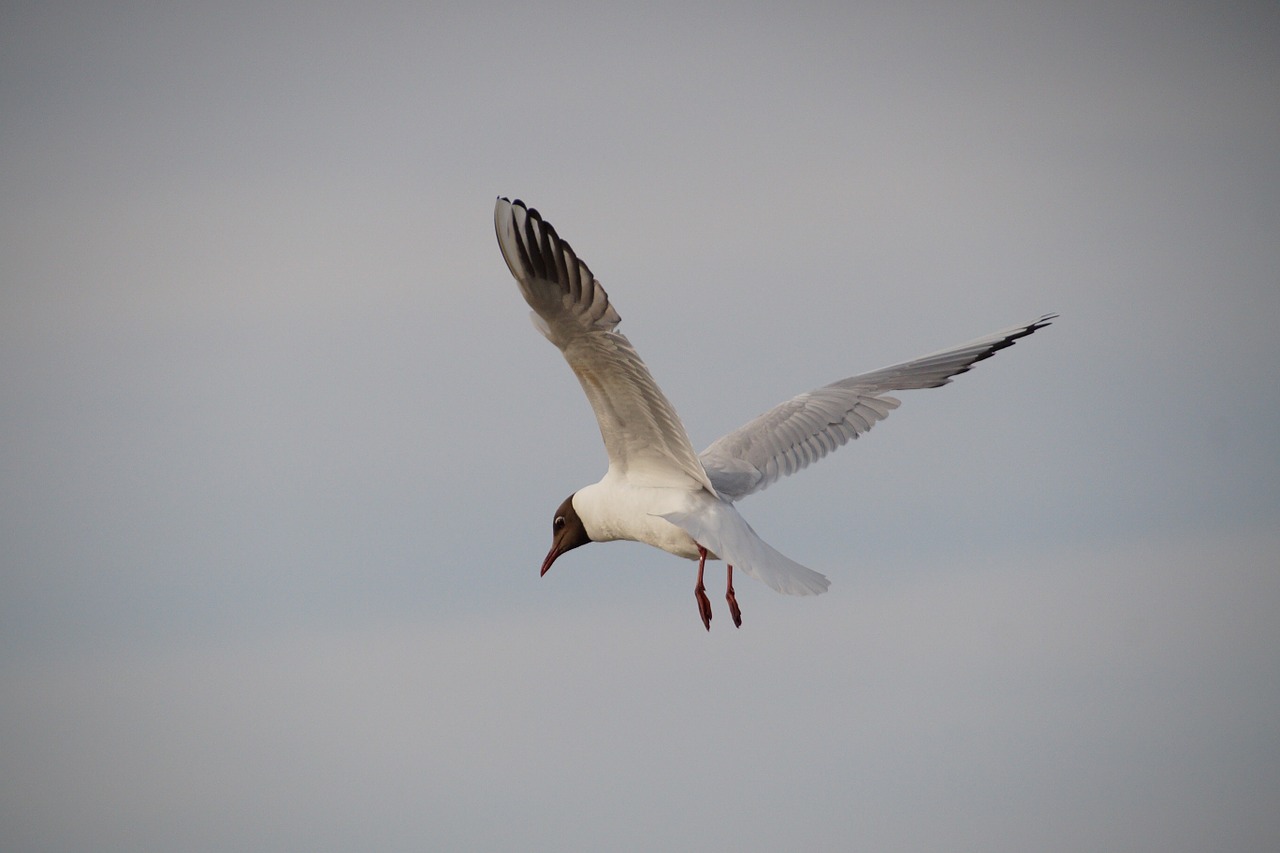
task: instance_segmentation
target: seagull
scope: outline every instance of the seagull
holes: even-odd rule
[[[758,536],[736,508],[736,502],[809,465],[867,431],[901,404],[886,392],[942,386],[977,363],[1051,323],[1056,313],[991,334],[963,345],[839,381],[793,397],[713,442],[701,454],[695,453],[681,420],[629,340],[617,328],[621,319],[595,275],[536,209],[500,196],[495,205],[495,232],[502,255],[531,309],[535,327],[560,350],[579,381],[593,409],[607,453],[608,467],[601,481],[580,488],[561,503],[554,513],[552,545],[541,566],[543,576],[561,555],[587,543],[626,540],[641,542],[698,563],[694,594],[703,625],[709,630],[713,612],[703,584],[706,561],[719,559],[727,565],[727,602],[734,625],[741,628],[742,619],[733,584],[734,567],[782,594],[817,595],[829,589],[828,578],[782,555]]]

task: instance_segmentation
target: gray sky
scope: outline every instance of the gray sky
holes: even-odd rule
[[[1258,3],[894,3],[614,7],[596,4],[8,3],[0,16],[0,754],[0,848],[17,851],[782,849],[906,851],[1271,851],[1280,847],[1280,447],[1280,148],[1280,6]],[[1062,320],[938,391],[908,392],[889,420],[845,451],[741,504],[744,515],[778,549],[833,579],[827,596],[788,599],[744,578],[738,586],[746,624],[734,632],[717,592],[709,636],[695,614],[692,565],[629,542],[579,549],[538,578],[556,504],[604,472],[604,454],[585,399],[557,353],[533,331],[492,236],[492,199],[500,193],[535,204],[595,270],[699,447],[795,392],[1057,311]]]

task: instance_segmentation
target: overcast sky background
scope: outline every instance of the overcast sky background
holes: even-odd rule
[[[1273,851],[1280,848],[1280,70],[1280,6],[1274,3],[891,3],[854,4],[6,3],[0,16],[0,847],[7,851],[476,850]],[[586,400],[559,356],[534,330],[492,237],[492,203],[500,193],[534,204],[594,269],[699,447],[793,393],[1057,311],[1061,320],[939,390],[903,393],[903,407],[853,446],[741,505],[772,545],[833,579],[827,596],[792,599],[742,579],[743,629],[730,625],[716,572],[710,635],[696,617],[692,564],[630,542],[582,548],[538,578],[556,504],[604,472],[604,454]]]

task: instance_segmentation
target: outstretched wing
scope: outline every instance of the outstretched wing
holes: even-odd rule
[[[715,495],[715,489],[694,452],[680,419],[628,339],[615,329],[621,320],[599,282],[572,249],[538,213],[521,202],[498,198],[495,209],[495,229],[500,249],[527,302],[533,308],[535,325],[562,353],[580,382],[596,416],[612,470],[640,485],[687,485],[691,479]]]
[[[901,403],[886,393],[892,391],[939,387],[988,357],[1049,324],[1058,315],[1048,314],[1034,322],[1006,329],[954,348],[842,380],[799,395],[779,405],[712,443],[699,457],[718,493],[727,500],[736,500],[763,489],[780,478],[796,472],[867,431]]]

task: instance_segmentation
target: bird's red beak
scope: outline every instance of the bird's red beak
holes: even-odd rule
[[[540,576],[545,575],[553,563],[558,557],[562,553],[558,545],[553,545],[545,558],[541,567]]]

